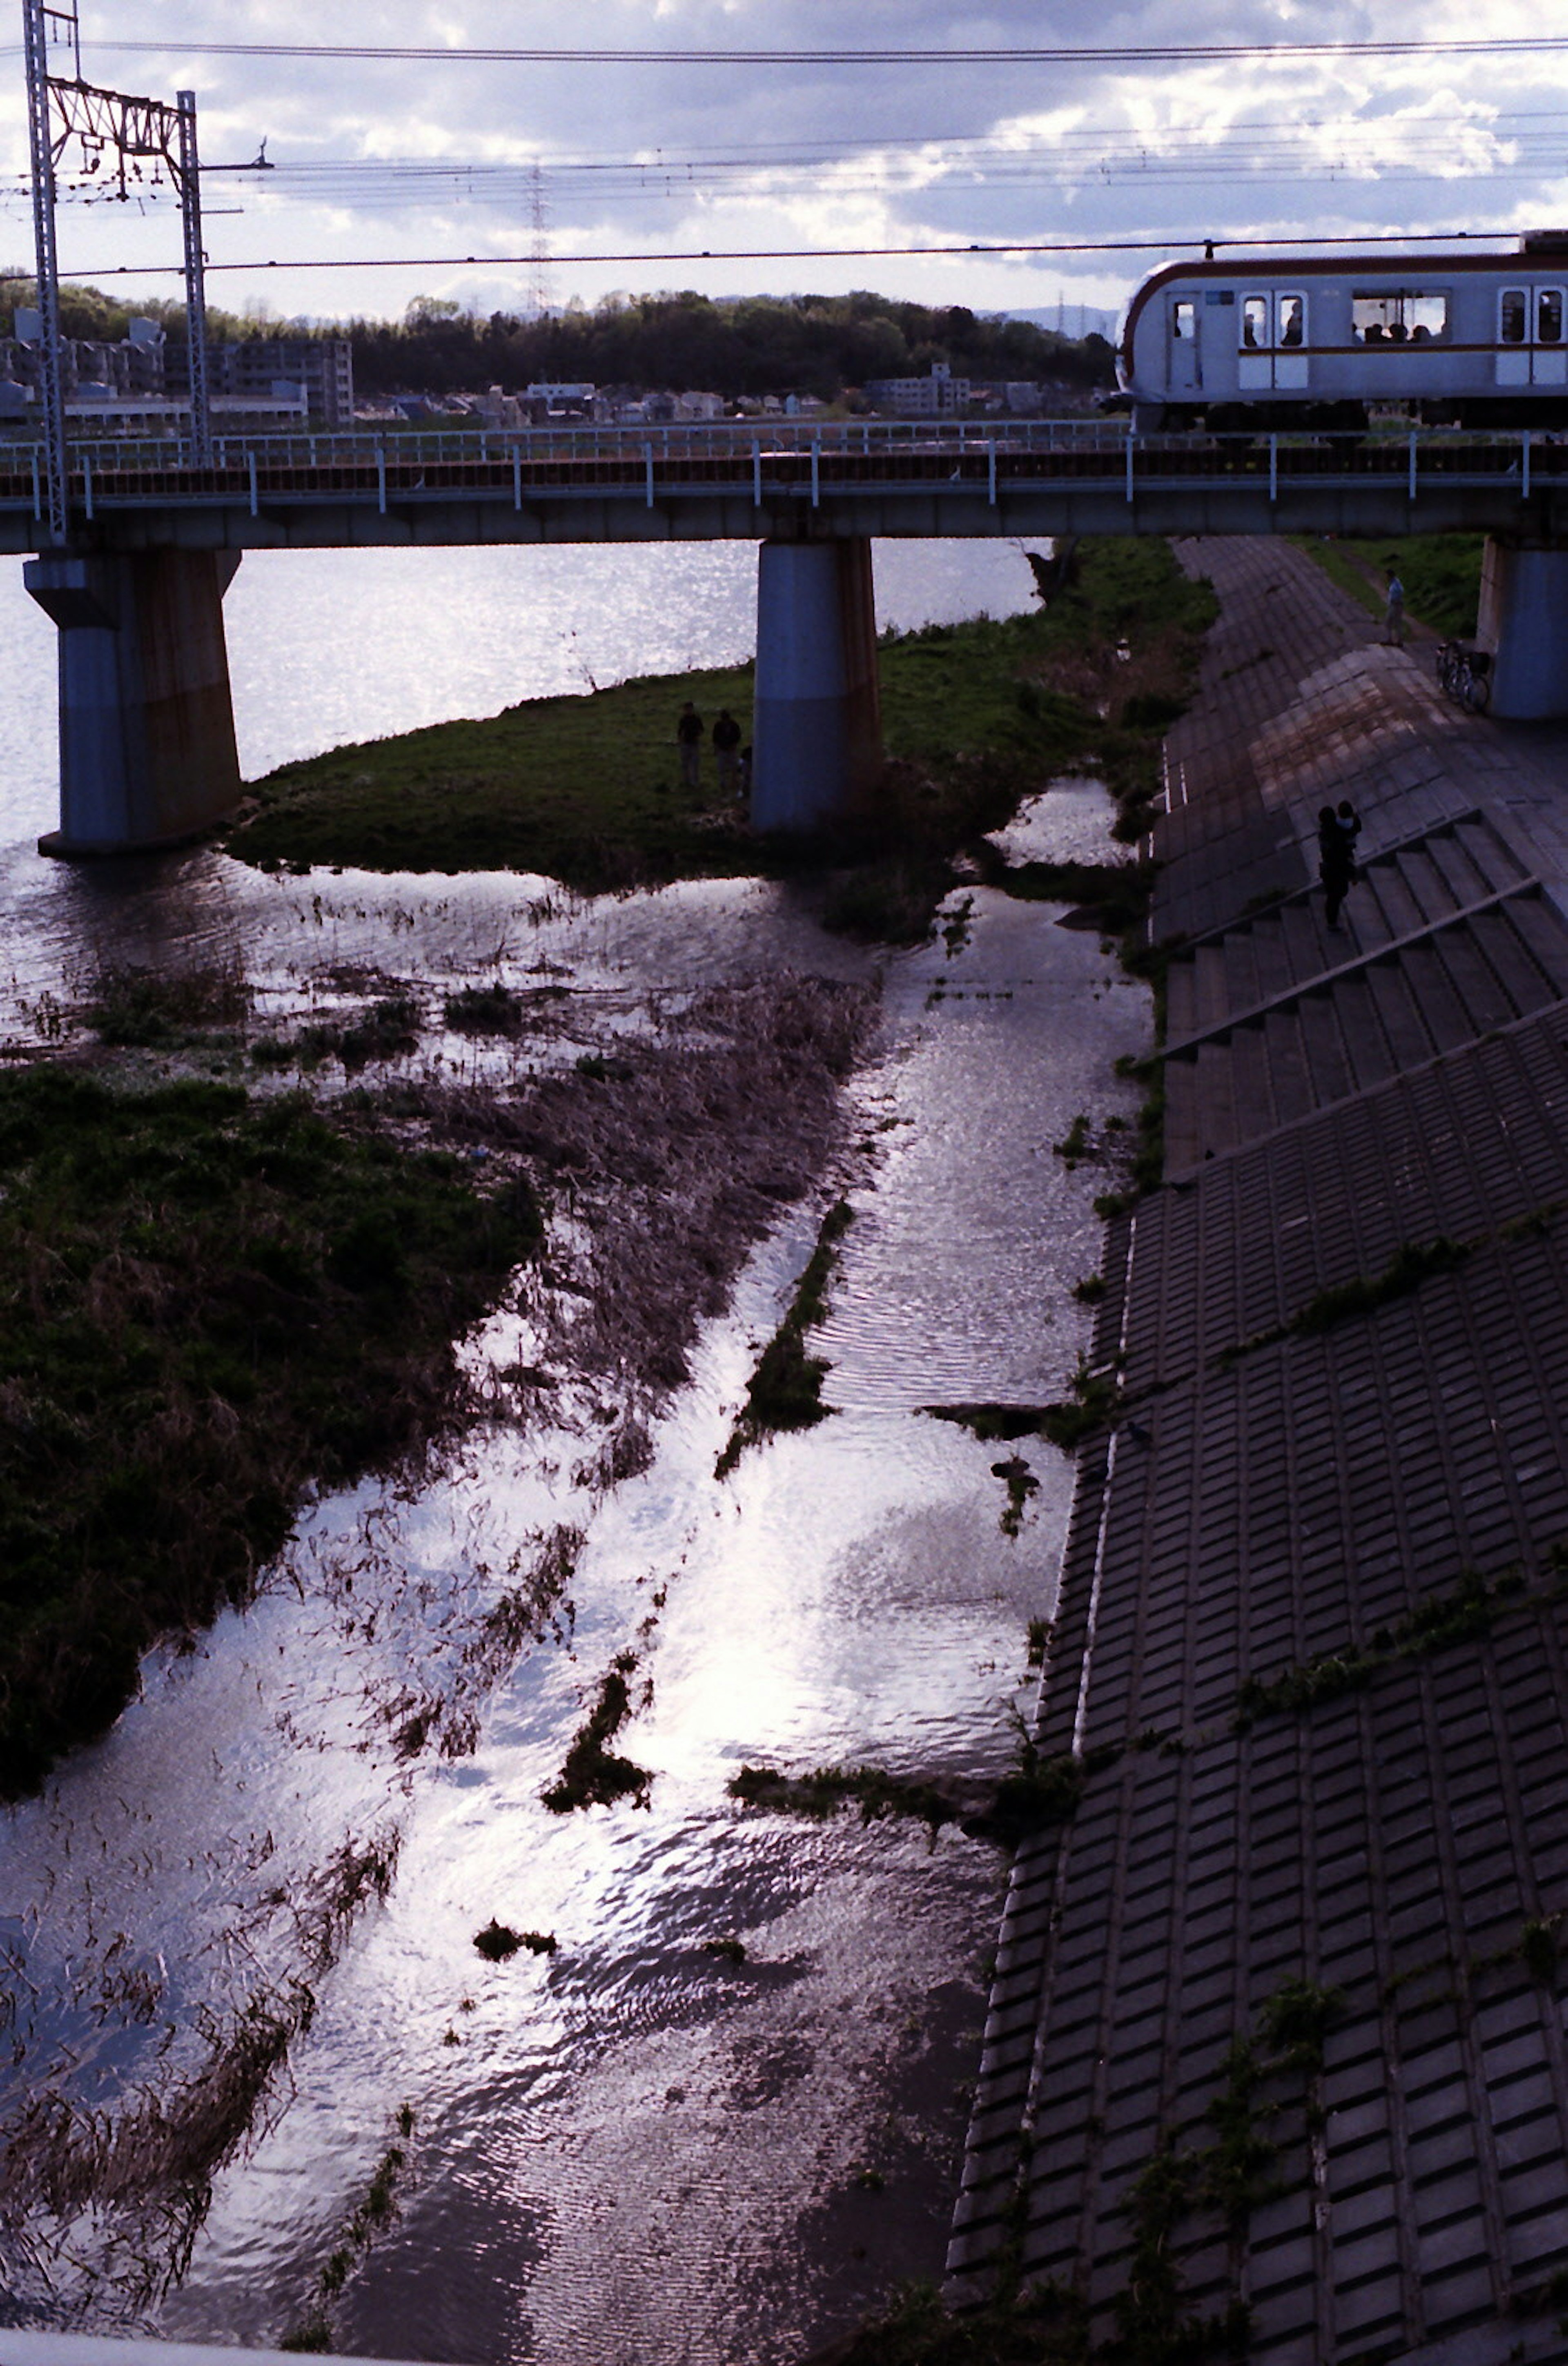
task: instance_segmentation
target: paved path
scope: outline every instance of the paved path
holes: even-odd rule
[[[1114,2335],[1136,2293],[1145,2337],[1245,2306],[1256,2366],[1482,2366],[1568,2357],[1550,2281],[1568,2267],[1568,2064],[1558,1945],[1568,1951],[1568,734],[1509,730],[1450,708],[1415,654],[1378,647],[1375,625],[1288,545],[1190,545],[1223,599],[1198,704],[1172,735],[1155,935],[1170,940],[1167,1184],[1111,1226],[1095,1359],[1126,1391],[1122,1416],[1085,1444],[1035,1738],[1076,1774],[1077,1809],[1021,1849],[1010,1886],[951,2268],[954,2298],[978,2300],[1013,2269],[1087,2299],[1096,2337]],[[1365,817],[1366,874],[1332,934],[1309,881],[1318,806],[1348,794]]]

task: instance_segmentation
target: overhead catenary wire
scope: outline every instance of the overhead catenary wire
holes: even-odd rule
[[[987,190],[1048,180],[1064,188],[1131,180],[1146,185],[1298,172],[1326,181],[1442,182],[1483,172],[1489,182],[1528,179],[1562,160],[1568,113],[1556,108],[1489,116],[1467,112],[1404,118],[1344,117],[1244,119],[1226,125],[1113,126],[1076,118],[1048,135],[925,133],[891,140],[864,137],[749,144],[743,153],[699,147],[682,152],[529,154],[510,159],[423,156],[321,157],[209,167],[209,175],[254,179],[269,207],[327,201],[367,214],[430,205],[433,197],[466,206],[519,204],[533,214],[543,177],[570,203],[623,198],[678,201],[693,192],[716,191],[774,201],[788,191],[792,175],[809,176],[816,191],[826,165],[835,195],[901,194],[910,190]],[[98,203],[105,194],[86,175],[61,185],[66,202]],[[0,184],[0,202],[28,196],[26,176]],[[1488,151],[1477,164],[1473,142]]]
[[[428,63],[732,66],[784,65],[840,66],[928,65],[945,70],[960,64],[1040,65],[1062,68],[1078,64],[1120,66],[1336,59],[1568,53],[1568,35],[1542,34],[1503,37],[1425,37],[1386,39],[1198,43],[1019,45],[908,44],[780,48],[680,45],[590,48],[554,44],[525,47],[101,39],[94,47],[114,53],[165,56],[267,57]]]
[[[1461,230],[1419,232],[1401,231],[1366,234],[1280,238],[1166,232],[1118,240],[991,241],[948,244],[867,245],[607,252],[549,254],[552,265],[640,265],[653,263],[814,261],[918,257],[927,259],[1050,255],[1145,254],[1200,251],[1295,252],[1305,249],[1359,250],[1379,245],[1483,244],[1517,238],[1513,229]],[[462,267],[520,268],[533,265],[533,254],[464,254],[254,259],[206,265],[207,274],[281,270],[422,269]],[[62,273],[62,279],[101,281],[129,276],[167,276],[180,268],[176,264],[105,265]]]

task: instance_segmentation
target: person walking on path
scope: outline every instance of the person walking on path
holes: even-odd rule
[[[1348,800],[1342,801],[1339,812],[1327,804],[1320,809],[1318,832],[1319,847],[1319,874],[1325,891],[1325,920],[1329,930],[1339,930],[1339,914],[1347,893],[1356,877],[1355,843],[1361,824]]]
[[[716,760],[718,787],[721,797],[735,797],[739,793],[739,754],[741,739],[741,727],[727,708],[721,710],[711,733]]]
[[[676,726],[676,736],[679,748],[682,787],[694,792],[700,788],[700,760],[704,729],[702,718],[692,701],[688,700],[683,703]]]
[[[1397,574],[1391,571],[1387,580],[1385,613],[1385,637],[1390,645],[1402,648],[1405,643],[1407,625],[1404,610],[1404,592],[1403,584]]]
[[[1363,824],[1349,799],[1346,798],[1339,802],[1335,817],[1336,824],[1348,849],[1351,866],[1352,882],[1359,875],[1356,859],[1356,846]]]

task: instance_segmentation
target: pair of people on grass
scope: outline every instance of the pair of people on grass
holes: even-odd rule
[[[720,794],[738,795],[742,788],[745,754],[741,747],[741,727],[728,709],[721,709],[711,731],[716,763]],[[704,723],[692,700],[683,703],[676,726],[676,737],[680,754],[682,786],[693,791],[699,789]]]

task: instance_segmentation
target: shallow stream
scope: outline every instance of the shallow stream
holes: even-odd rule
[[[671,1042],[714,987],[765,997],[796,975],[876,991],[875,1026],[848,1087],[842,1135],[743,1268],[728,1310],[704,1318],[684,1384],[626,1401],[571,1360],[573,1294],[592,1257],[592,1211],[558,1194],[545,1266],[472,1350],[497,1371],[548,1367],[549,1381],[417,1478],[315,1504],[258,1601],[186,1652],[154,1655],[138,1705],[0,1829],[0,1898],[17,2000],[0,2131],[40,2172],[5,2242],[9,2316],[263,2345],[314,2322],[344,2351],[448,2360],[795,2361],[842,2332],[901,2277],[940,2273],[1005,1863],[953,1827],[791,1820],[737,1805],[725,1787],[742,1765],[856,1765],[978,1786],[1010,1761],[1010,1708],[1029,1696],[1028,1622],[1049,1615],[1070,1486],[1067,1461],[1033,1439],[1018,1446],[1038,1484],[1012,1534],[998,1452],[921,1406],[1064,1395],[1089,1321],[1070,1286],[1097,1265],[1103,1165],[1069,1166],[1053,1151],[1077,1114],[1132,1121],[1136,1092],[1111,1066],[1147,1038],[1146,996],[1053,909],[977,888],[950,899],[947,931],[920,952],[871,955],[819,932],[807,897],[773,884],[711,882],[581,907],[530,879],[263,878],[209,852],[102,870],[52,868],[18,849],[0,873],[10,977],[0,981],[0,1037],[49,1032],[100,961],[238,963],[264,1020],[406,984],[425,1013],[421,1045],[388,1073],[484,1087],[608,1044]],[[830,1419],[752,1448],[722,1482],[714,1462],[829,1204],[841,1193],[854,1209],[821,1333]],[[646,1802],[552,1814],[540,1799],[618,1658],[634,1711],[616,1742],[648,1774]],[[478,1048],[441,1027],[443,991],[493,979],[553,989],[547,1020],[517,1044]],[[212,2180],[158,2173],[172,2127],[251,2128]],[[468,1725],[447,1755],[408,1707],[460,1694]],[[488,1963],[472,1942],[492,1918],[556,1945]],[[1081,791],[1061,800],[1076,854],[1093,821]],[[1025,832],[1030,857],[1050,848],[1051,799]],[[618,1454],[638,1420],[649,1449]]]

